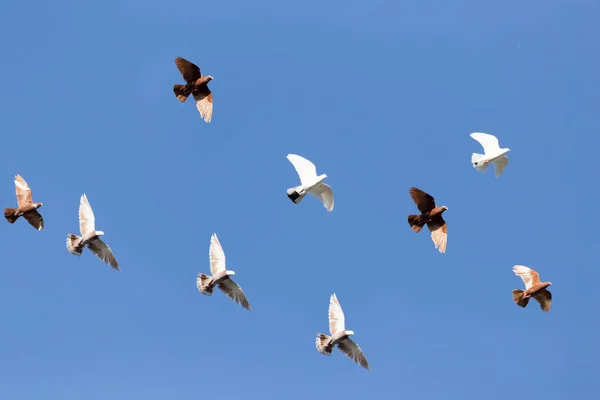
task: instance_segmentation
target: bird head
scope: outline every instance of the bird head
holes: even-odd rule
[[[96,231],[95,234],[96,232],[96,236],[103,236],[104,234],[104,232],[102,231]]]
[[[345,333],[348,337],[349,336],[354,335],[354,331],[350,330],[346,330]]]
[[[445,211],[449,209],[445,206],[443,206],[441,207],[442,211]]]
[[[37,202],[36,204],[36,208],[38,208],[42,206],[44,204],[41,202]]]
[[[207,78],[207,82],[213,80],[214,78],[210,75],[209,75],[205,78]]]
[[[226,273],[227,276],[231,276],[235,275],[235,272],[231,270],[227,270]]]

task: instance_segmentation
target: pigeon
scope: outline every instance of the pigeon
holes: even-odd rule
[[[66,241],[66,246],[69,252],[76,256],[80,256],[86,246],[100,259],[111,266],[115,270],[121,270],[109,246],[102,241],[99,237],[104,235],[104,231],[95,231],[95,217],[86,195],[87,194],[83,194],[80,199],[79,214],[79,218],[81,237],[74,234],[68,233]]]
[[[521,265],[515,265],[513,268],[513,272],[523,280],[526,290],[514,289],[512,292],[514,302],[521,307],[525,308],[532,296],[540,304],[540,308],[546,313],[550,310],[552,303],[552,293],[546,289],[553,283],[549,282],[540,282],[539,274],[534,270]]]
[[[26,181],[19,175],[16,175],[14,181],[15,184],[18,208],[5,208],[4,215],[8,222],[12,224],[20,217],[23,216],[29,223],[31,225],[39,231],[44,228],[44,223],[42,215],[36,210],[44,204],[41,202],[34,203],[32,199],[32,192]]]
[[[299,204],[307,193],[309,193],[318,198],[325,207],[328,212],[332,211],[334,207],[334,199],[331,187],[323,182],[327,175],[323,174],[317,176],[316,172],[316,168],[314,164],[308,160],[300,156],[293,154],[288,154],[287,157],[294,167],[300,178],[301,185],[287,189],[287,196],[294,204]]]
[[[193,63],[181,57],[177,57],[175,63],[186,83],[185,85],[177,84],[173,86],[173,90],[177,98],[180,102],[185,102],[191,93],[196,101],[196,106],[202,118],[208,123],[212,120],[213,103],[212,94],[208,86],[208,82],[212,80],[213,76],[202,76],[199,67]]]
[[[447,226],[442,216],[443,212],[449,209],[445,206],[437,207],[434,198],[430,195],[415,187],[410,187],[409,192],[412,199],[416,204],[422,215],[408,215],[408,222],[412,230],[418,233],[426,223],[431,233],[431,237],[436,248],[438,248],[440,253],[445,253],[447,245]]]
[[[511,150],[508,148],[500,148],[498,140],[495,136],[489,134],[476,132],[469,135],[481,144],[484,150],[485,155],[474,153],[473,152],[471,160],[474,168],[478,171],[484,173],[489,165],[490,162],[494,164],[495,170],[495,177],[498,178],[503,172],[508,163],[508,157],[504,155]]]
[[[216,234],[212,234],[210,243],[209,254],[211,276],[202,273],[198,273],[196,283],[197,288],[202,294],[210,296],[216,286],[235,302],[247,310],[251,310],[250,305],[240,286],[229,277],[235,275],[235,271],[226,270],[226,260],[224,252]]]
[[[330,296],[329,313],[329,325],[331,336],[317,332],[316,343],[316,347],[319,353],[330,356],[335,345],[351,359],[355,362],[361,365],[365,369],[370,370],[370,367],[360,347],[348,337],[354,335],[354,331],[345,329],[345,317],[343,311],[335,293]]]

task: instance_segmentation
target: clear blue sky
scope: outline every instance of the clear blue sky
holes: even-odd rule
[[[598,317],[600,266],[598,262],[599,135],[600,7],[596,1],[260,1],[130,1],[8,2],[0,15],[0,92],[2,152],[0,159],[0,207],[15,206],[13,176],[20,173],[33,189],[34,199],[41,201],[46,228],[38,233],[21,219],[12,225],[0,220],[2,262],[0,268],[0,398],[4,400],[207,399],[399,399],[502,400],[532,392],[547,400],[599,397],[600,322]],[[250,313],[218,293],[206,298],[194,287],[197,272],[209,272],[208,247],[211,233],[217,232],[229,264],[254,309]],[[336,349],[329,359],[315,350],[315,333],[328,331],[327,310],[330,293],[335,292],[373,371],[363,370]],[[79,259],[65,249],[65,234],[78,231],[77,211],[80,195],[85,192],[122,270],[116,273],[86,250]],[[415,235],[405,218],[416,209],[407,192],[414,185],[430,193],[447,207],[448,252],[438,254],[426,231]],[[214,111],[212,123],[204,124],[191,101],[180,105],[171,88],[182,81],[173,59],[184,56],[213,77]],[[297,153],[314,162],[333,189],[336,203],[332,214],[312,197],[295,206],[285,195],[286,189],[299,183],[287,153]],[[554,307],[545,315],[534,302],[522,310],[512,302],[511,289],[524,286],[511,270],[514,263],[532,267],[553,284]],[[474,171],[469,157],[482,149],[469,135],[474,130],[493,134],[510,150],[508,167],[499,179]]]

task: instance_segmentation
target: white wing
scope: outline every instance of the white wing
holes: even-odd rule
[[[314,164],[308,160],[300,156],[293,154],[288,154],[287,156],[288,160],[292,163],[300,179],[302,185],[314,183],[317,177],[316,168]]]
[[[334,200],[332,191],[330,187],[326,184],[322,183],[310,191],[309,193],[313,195],[319,199],[326,208],[328,212],[332,211],[334,207]]]
[[[530,268],[520,265],[515,265],[513,268],[513,272],[522,279],[525,285],[526,289],[528,289],[532,286],[533,280],[533,279]]]
[[[501,175],[508,163],[508,157],[504,156],[502,156],[493,161],[493,163],[495,167],[495,177],[497,178]]]
[[[212,92],[207,96],[194,96],[196,100],[196,107],[199,112],[201,116],[205,121],[207,123],[211,122],[213,110],[212,96]]]
[[[489,134],[476,132],[469,134],[473,139],[479,142],[482,146],[486,155],[494,154],[500,151],[498,139],[494,136]]]
[[[224,252],[215,232],[211,237],[209,252],[210,267],[211,273],[214,277],[217,273],[225,271],[226,267],[226,260]]]
[[[86,195],[85,193],[81,196],[80,201],[79,213],[80,231],[82,236],[95,231],[95,217]]]
[[[340,304],[335,293],[330,296],[329,315],[329,324],[331,336],[337,333],[345,330],[345,317]]]

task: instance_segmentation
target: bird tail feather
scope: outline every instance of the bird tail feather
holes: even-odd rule
[[[318,351],[322,354],[326,355],[330,355],[332,352],[333,348],[334,347],[327,343],[330,338],[330,336],[321,333],[317,333],[316,340],[316,347]]]
[[[14,215],[17,209],[15,208],[5,208],[4,213],[5,218],[7,219],[9,223],[13,223],[20,217]]]
[[[305,197],[306,193],[300,194],[302,190],[302,185],[287,189],[287,195],[290,200],[296,204],[299,204],[302,200]]]
[[[179,84],[177,84],[173,86],[173,90],[177,98],[180,102],[185,102],[189,96],[191,94],[185,92],[185,85]]]
[[[69,233],[67,236],[66,242],[66,246],[69,252],[74,255],[76,256],[80,256],[81,255],[83,250],[83,246],[77,244],[81,238],[81,237],[78,236],[74,234]]]
[[[512,292],[513,296],[513,301],[518,305],[523,308],[526,307],[530,299],[531,298],[523,298],[525,292],[522,290],[518,289],[514,289]]]
[[[489,164],[487,163],[479,165],[477,163],[486,157],[483,154],[473,153],[471,159],[473,166],[476,170],[480,172],[484,172],[486,171]]]
[[[202,294],[210,296],[211,295],[213,291],[213,287],[210,283],[211,277],[205,274],[199,273],[198,272],[197,279],[197,288]]]
[[[420,231],[425,224],[421,219],[419,215],[409,215],[408,218],[408,222],[411,227],[412,230],[417,233],[420,232]]]

